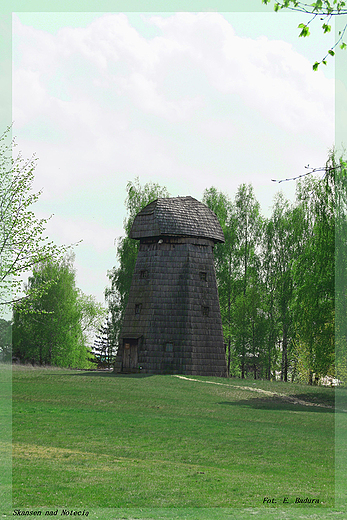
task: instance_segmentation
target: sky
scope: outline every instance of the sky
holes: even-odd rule
[[[334,31],[324,37],[319,27],[307,38],[298,38],[298,24],[304,21],[302,13],[254,13],[198,12],[169,13],[13,13],[12,120],[18,147],[26,158],[35,153],[39,159],[36,168],[34,190],[44,190],[33,210],[42,219],[54,214],[47,226],[48,236],[59,245],[83,241],[75,248],[76,286],[103,304],[108,271],[116,264],[116,239],[124,234],[126,186],[138,177],[141,184],[154,182],[166,187],[172,196],[192,196],[201,201],[205,189],[213,186],[233,199],[240,183],[252,183],[264,216],[270,217],[274,194],[281,189],[290,200],[294,199],[295,182],[276,184],[270,179],[283,179],[305,173],[305,165],[316,167],[324,165],[329,151],[334,145],[334,59],[314,73],[312,63],[321,60],[334,42]]]

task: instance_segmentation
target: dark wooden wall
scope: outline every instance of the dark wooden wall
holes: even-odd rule
[[[138,371],[140,366],[142,372],[153,374],[178,373],[192,375],[227,376],[227,370],[213,256],[214,240],[186,237],[165,237],[161,239],[148,238],[141,241],[123,326],[120,337],[120,344],[114,371]],[[137,342],[138,348],[137,367],[123,367],[128,364],[129,355],[124,353],[123,346],[130,341]]]

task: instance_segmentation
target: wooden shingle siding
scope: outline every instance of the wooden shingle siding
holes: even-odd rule
[[[170,237],[181,236],[192,236],[202,238],[210,238],[217,242],[224,242],[224,236],[216,215],[206,206],[192,197],[188,196],[187,197],[165,198],[158,199],[147,206],[139,212],[135,219],[131,230],[130,237],[136,239],[143,239],[147,237],[159,237],[166,236]]]
[[[120,343],[115,368],[122,370],[123,343],[138,338],[138,369],[149,374],[174,373],[217,376],[226,376],[227,372],[221,320],[213,258],[213,243],[225,241],[217,217],[208,208],[191,197],[169,199],[159,199],[150,204],[136,216],[131,233],[132,237],[140,240],[140,245],[120,338]],[[166,345],[171,345],[168,351]]]

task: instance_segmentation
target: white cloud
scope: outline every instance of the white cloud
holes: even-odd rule
[[[97,19],[86,28],[63,28],[55,36],[21,26],[15,17],[14,29],[17,35],[17,53],[21,58],[14,72],[14,118],[18,127],[27,126],[35,127],[35,119],[41,116],[40,125],[53,126],[65,135],[67,141],[74,144],[76,154],[82,148],[86,158],[100,141],[114,140],[122,144],[123,156],[125,132],[131,133],[135,127],[142,127],[139,117],[158,117],[158,123],[178,125],[192,123],[196,130],[209,124],[216,97],[229,110],[235,103],[241,110],[246,107],[284,131],[300,133],[311,132],[321,145],[333,136],[333,84],[319,72],[313,74],[310,63],[285,42],[271,41],[266,38],[255,40],[239,38],[229,23],[218,13],[178,13],[168,18],[152,17],[149,21],[161,29],[163,35],[147,40],[130,26],[125,14],[107,14]],[[57,84],[61,85],[67,99],[62,99],[49,93],[57,89]],[[90,164],[94,165],[94,159],[89,157]],[[152,121],[152,129],[157,123]],[[74,175],[79,180],[77,171]]]
[[[86,249],[80,249],[88,257],[87,248],[101,255],[107,254],[107,243],[113,248],[113,239],[122,234],[126,182],[139,176],[142,183],[152,180],[168,187],[173,196],[190,194],[200,199],[204,189],[214,185],[232,195],[240,182],[252,182],[263,193],[266,206],[272,202],[267,198],[274,190],[270,178],[284,178],[301,173],[304,164],[322,165],[334,138],[334,81],[312,71],[312,64],[289,44],[280,40],[240,38],[235,28],[219,13],[178,13],[166,17],[143,15],[143,20],[157,30],[158,35],[145,38],[129,21],[125,14],[104,14],[85,27],[64,27],[54,34],[23,25],[17,15],[13,16],[14,51],[13,82],[13,106],[14,132],[18,137],[19,147],[26,156],[36,150],[39,160],[36,175],[36,187],[44,189],[42,200],[48,212],[56,212],[50,230],[61,243],[70,243],[83,238]],[[101,223],[107,221],[106,204],[114,206],[114,220],[108,226]],[[71,219],[67,219],[62,207],[72,192],[76,200],[69,199]],[[94,223],[82,208],[83,203],[98,220]],[[101,189],[106,192],[105,204],[99,202]],[[82,189],[89,186],[88,197]]]
[[[239,95],[245,104],[260,112],[274,123],[290,131],[304,132],[310,129],[324,139],[333,132],[333,120],[331,116],[333,109],[333,80],[327,80],[321,72],[313,73],[310,62],[293,49],[291,45],[282,41],[270,41],[265,37],[256,40],[238,37],[230,24],[226,22],[222,15],[214,13],[179,13],[163,20],[157,17],[151,18],[152,22],[160,27],[167,38],[180,41],[181,48],[185,48],[185,55],[190,57],[192,65],[203,69],[214,88],[225,95],[232,104],[234,95]],[[166,67],[171,65],[166,63]]]

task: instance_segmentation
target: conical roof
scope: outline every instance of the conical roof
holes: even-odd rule
[[[137,239],[166,236],[183,236],[205,238],[211,239],[215,242],[224,242],[224,237],[222,229],[215,213],[202,203],[190,196],[185,197],[165,198],[158,198],[140,211],[135,218],[130,234],[130,238]]]

